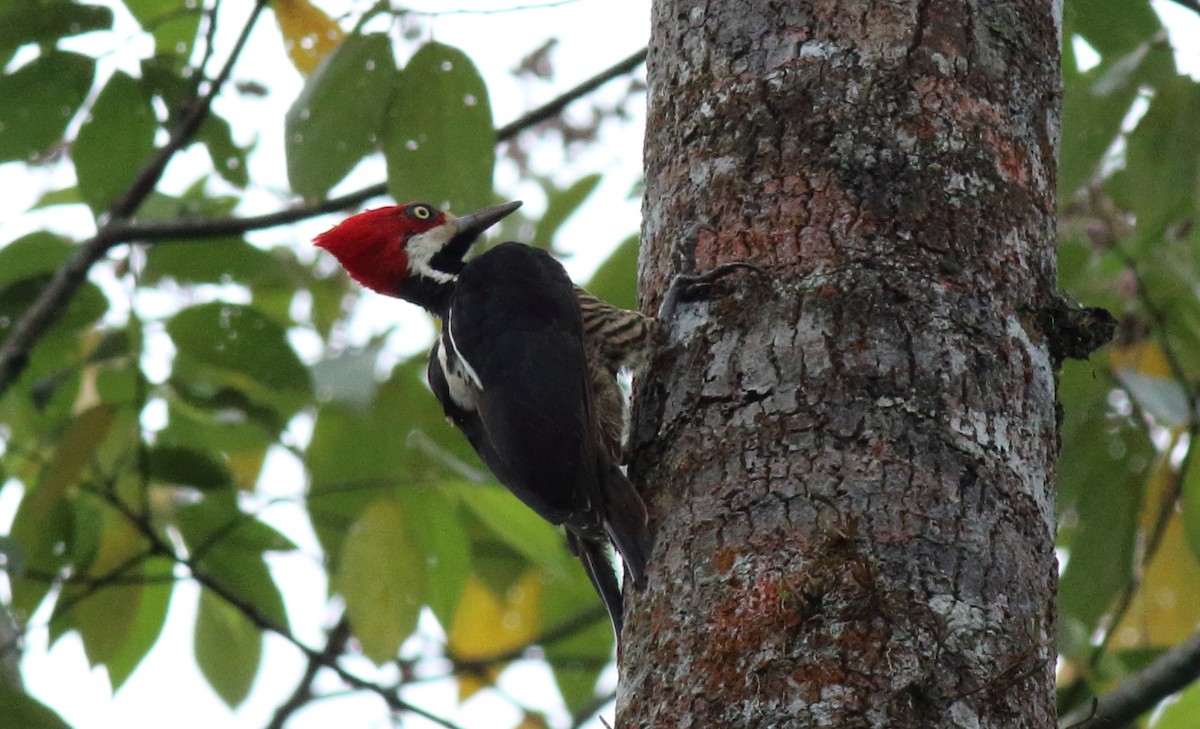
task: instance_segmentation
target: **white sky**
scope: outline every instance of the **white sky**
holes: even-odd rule
[[[306,665],[298,652],[281,638],[268,636],[262,666],[249,699],[231,714],[192,663],[191,627],[195,620],[196,586],[183,582],[176,587],[164,636],[114,698],[104,670],[90,671],[77,635],[67,635],[47,651],[45,629],[30,632],[23,663],[27,689],[58,711],[75,729],[228,727],[232,729],[263,727],[294,687]],[[538,9],[486,14],[444,14],[432,19],[433,39],[460,47],[470,55],[487,81],[496,124],[503,125],[645,46],[649,25],[649,0],[576,0]],[[632,108],[632,122],[606,124],[603,142],[588,149],[581,159],[563,160],[557,147],[539,151],[534,164],[564,184],[597,169],[606,174],[586,207],[559,232],[559,246],[575,254],[565,262],[574,277],[584,279],[620,240],[638,229],[640,206],[627,195],[640,175],[644,108]],[[263,15],[232,77],[236,81],[260,81],[272,91],[267,98],[220,96],[215,109],[235,124],[235,138],[243,143],[260,140],[250,162],[252,180],[270,190],[287,189],[282,134],[283,116],[303,82],[286,58],[272,14]],[[325,611],[326,577],[315,556],[320,554],[300,507],[283,503],[262,515],[303,547],[299,553],[269,557],[272,570],[283,591],[295,635],[313,647],[322,646],[323,630],[338,613]],[[82,239],[95,228],[85,208],[58,208],[41,215],[22,215],[43,193],[73,184],[73,173],[67,164],[28,173],[20,164],[0,165],[0,242],[45,227]],[[485,691],[457,711],[451,682],[436,682],[404,693],[406,699],[467,727],[509,727],[521,717],[503,697]],[[296,714],[289,727],[299,729],[346,725],[361,727],[392,726],[380,699],[357,693],[339,698],[321,701]],[[402,320],[404,332],[388,342],[394,358],[423,348],[430,332],[426,318],[398,302],[370,296],[355,332],[361,340]],[[531,708],[550,710],[565,718],[546,669],[534,661],[512,667],[501,679],[500,689]],[[280,450],[272,453],[259,488],[264,498],[301,495],[306,477],[298,461]],[[517,84],[508,71],[552,35],[561,41],[553,53],[554,81],[530,86]],[[253,235],[258,245],[292,245],[309,253],[308,241],[344,214]],[[206,164],[204,153],[197,150],[180,156],[169,168],[162,189],[182,192]],[[416,12],[495,9],[543,5],[539,0],[425,2],[406,3]],[[225,2],[220,25],[219,48],[230,48],[251,3]],[[497,175],[498,190],[515,198],[523,198],[535,214],[545,205],[536,187],[513,189],[516,173],[501,166]],[[384,179],[384,166],[378,158],[362,165],[333,193],[346,192]],[[258,189],[246,195],[238,214],[257,214],[280,209],[280,197]],[[105,61],[136,74],[136,61],[150,50],[150,41],[141,38]],[[9,488],[0,499],[0,531],[6,531],[19,494]],[[117,17],[118,37],[134,37],[139,29],[130,17]],[[625,82],[617,81],[589,98],[618,100]],[[345,0],[317,0],[335,18],[352,5]],[[151,359],[170,357],[170,344],[150,338]],[[95,54],[98,39],[82,37],[64,45]],[[366,661],[350,667],[368,679],[378,679]],[[405,727],[435,726],[417,718],[405,718]],[[303,354],[313,355],[312,342],[294,341]],[[318,683],[318,688],[339,689],[337,679]],[[32,624],[44,626],[47,615],[38,614]],[[415,640],[404,651],[420,650]],[[162,305],[143,300],[138,306]]]
[[[28,690],[59,711],[75,729],[220,727],[256,729],[267,724],[275,708],[289,695],[305,666],[298,652],[279,637],[267,638],[263,665],[248,701],[231,714],[192,665],[191,631],[198,588],[186,583],[177,586],[164,636],[119,694],[112,698],[104,671],[89,671],[78,637],[69,634],[47,651],[45,630],[31,631],[23,664]],[[433,37],[466,50],[486,77],[497,124],[504,124],[643,47],[649,30],[649,0],[576,0],[544,8],[485,15],[455,14],[436,17]],[[559,245],[575,254],[566,264],[574,277],[584,279],[616,243],[637,229],[641,211],[627,194],[640,175],[644,109],[634,107],[631,123],[606,125],[602,143],[590,147],[581,159],[563,160],[556,147],[541,151],[535,161],[544,170],[562,169],[557,181],[566,183],[593,169],[605,172],[602,187],[559,234]],[[303,83],[285,58],[274,20],[268,12],[259,22],[246,54],[234,71],[234,81],[260,81],[273,92],[263,99],[226,96],[217,100],[217,111],[234,121],[238,141],[260,140],[251,161],[251,178],[272,190],[287,189],[281,132],[284,113]],[[270,564],[283,590],[296,636],[317,648],[332,615],[325,613],[325,575],[313,555],[319,554],[300,507],[284,504],[263,515],[304,547],[300,553],[273,558]],[[0,242],[46,226],[80,239],[93,229],[87,210],[58,208],[40,216],[23,214],[43,193],[73,183],[69,165],[28,172],[19,164],[0,165]],[[510,727],[519,717],[506,700],[482,694],[456,712],[453,685],[441,681],[406,693],[405,698],[467,727]],[[318,702],[294,716],[291,729],[337,726],[384,727],[393,725],[379,700],[369,696],[351,694]],[[401,319],[405,332],[388,343],[397,356],[421,349],[430,331],[424,317],[395,303],[369,297],[363,304],[384,316],[361,316],[355,332],[361,340]],[[509,669],[500,688],[526,705],[562,713],[544,667],[532,662]],[[1181,64],[1194,75],[1200,67],[1200,47],[1182,40],[1200,38],[1200,23],[1193,14],[1165,0],[1154,5],[1172,25]],[[551,35],[561,40],[553,55],[556,75],[552,83],[523,87],[508,74],[517,61]],[[306,482],[302,468],[292,457],[273,452],[260,487],[264,496],[299,496]],[[341,215],[257,234],[252,239],[260,245],[293,245],[307,251],[307,241]],[[537,0],[425,2],[408,3],[415,11],[480,10],[542,4]],[[178,192],[192,182],[204,154],[195,150],[172,164],[163,186]],[[250,2],[225,2],[219,46],[229,49]],[[513,190],[515,175],[502,167],[496,176],[499,190],[521,198],[537,213],[544,204],[535,188]],[[334,194],[384,179],[384,164],[379,159],[362,165]],[[279,209],[280,197],[257,190],[246,195],[240,214],[256,214]],[[130,71],[151,45],[143,38],[108,60]],[[0,531],[6,531],[18,494],[10,488],[0,496]],[[138,29],[131,19],[118,17],[118,33],[133,37]],[[350,5],[345,0],[318,2],[336,17]],[[615,101],[625,83],[618,81],[595,95]],[[79,38],[68,46],[95,53],[97,39]],[[169,344],[153,342],[157,357],[169,356]],[[412,717],[403,724],[415,728],[434,725]],[[295,341],[301,352],[312,355],[311,342]],[[351,666],[371,678],[370,666]],[[317,687],[337,688],[336,680]]]

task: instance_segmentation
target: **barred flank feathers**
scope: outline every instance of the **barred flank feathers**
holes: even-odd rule
[[[619,308],[593,296],[580,287],[576,287],[576,294],[580,304],[587,346],[613,375],[623,368],[631,368],[636,372],[647,364],[659,337],[659,321],[635,311]]]

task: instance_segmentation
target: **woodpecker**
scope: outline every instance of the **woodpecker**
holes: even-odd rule
[[[565,527],[568,542],[604,602],[618,636],[622,626],[622,595],[604,546],[610,541],[621,556],[633,585],[644,587],[649,544],[646,509],[636,490],[620,468],[620,435],[623,423],[623,405],[615,374],[630,356],[599,340],[604,333],[632,335],[629,341],[652,342],[654,328],[639,313],[620,326],[612,313],[625,311],[578,292],[559,263],[542,250],[510,242],[495,247],[467,262],[463,259],[474,242],[487,229],[521,206],[515,201],[458,217],[419,202],[370,210],[351,217],[316,238],[314,244],[330,252],[356,281],[373,291],[413,302],[442,320],[442,330],[430,354],[427,372],[430,386],[445,411],[500,482],[548,522]]]

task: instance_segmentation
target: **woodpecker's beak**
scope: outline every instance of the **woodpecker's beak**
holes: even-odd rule
[[[482,209],[457,217],[455,221],[458,229],[451,243],[462,241],[472,242],[486,230],[522,206],[522,201],[514,201]]]

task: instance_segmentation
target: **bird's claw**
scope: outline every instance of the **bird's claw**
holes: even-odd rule
[[[707,296],[716,282],[740,270],[746,270],[762,274],[762,269],[754,264],[740,261],[722,264],[706,272],[699,274],[677,274],[672,281],[664,298],[659,315],[660,320],[668,321],[674,317],[679,304],[699,300]]]

